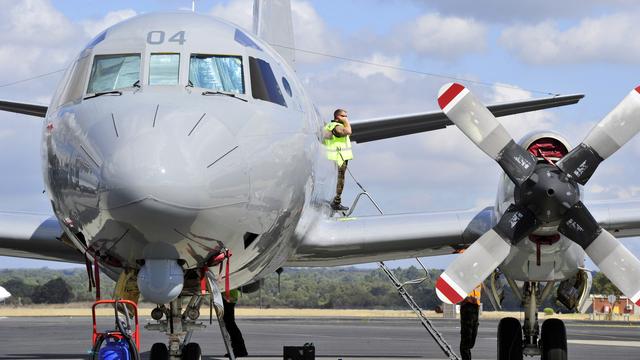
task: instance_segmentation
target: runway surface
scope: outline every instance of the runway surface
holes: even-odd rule
[[[325,318],[305,319],[241,319],[237,322],[243,332],[251,358],[282,358],[282,346],[287,345],[302,345],[307,342],[314,342],[316,349],[316,357],[330,359],[354,359],[363,360],[371,358],[382,359],[445,359],[444,355],[419,322],[413,319],[329,319]],[[11,359],[87,359],[90,347],[91,319],[86,317],[22,318],[0,318],[0,360]],[[640,326],[626,326],[619,324],[576,322],[566,322],[569,341],[569,359],[640,359]],[[481,322],[477,342],[472,354],[474,359],[495,359],[497,321],[487,320]],[[226,352],[217,327],[210,326],[205,330],[194,333],[192,341],[200,343],[204,354],[203,359],[218,359]],[[434,324],[458,353],[459,324],[456,320],[434,319]],[[164,336],[157,332],[142,330],[142,359],[148,359],[148,350],[154,342],[165,341]],[[99,323],[106,328],[110,326],[106,318]],[[150,320],[144,316],[140,323],[145,324]]]

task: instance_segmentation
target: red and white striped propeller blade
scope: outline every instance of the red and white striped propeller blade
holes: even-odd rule
[[[588,255],[612,283],[630,299],[635,304],[640,306],[640,261],[617,239],[610,233],[603,229],[599,236],[584,250]]]
[[[439,299],[444,302],[450,304],[455,304],[463,300],[470,292],[490,275],[504,260],[508,255],[511,247],[495,230],[491,229],[484,234],[467,249],[454,260],[440,276],[436,283],[436,293]]]
[[[456,83],[450,83],[445,85],[439,90],[438,103],[445,114],[463,133],[483,151],[498,163],[513,182],[520,185],[529,178],[535,169],[536,159],[533,155],[514,142],[506,130],[497,120],[491,112],[463,85]]]

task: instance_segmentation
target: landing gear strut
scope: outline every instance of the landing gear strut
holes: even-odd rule
[[[510,317],[502,319],[499,323],[497,341],[497,360],[523,360],[523,355],[530,356],[541,355],[541,360],[567,360],[567,352],[566,330],[563,322],[558,319],[547,319],[540,328],[538,320],[538,304],[543,302],[550,293],[554,282],[547,283],[543,290],[539,290],[539,282],[525,282],[521,291],[517,288],[513,290],[517,293],[521,294],[524,307],[524,320],[522,328],[518,319]]]
[[[170,303],[169,309],[163,306],[154,309],[154,318],[158,317],[158,311],[164,312],[165,320],[160,320],[156,323],[147,324],[145,328],[151,330],[158,330],[166,333],[169,339],[169,346],[162,343],[156,343],[151,347],[150,360],[172,360],[176,359],[187,360],[197,360],[201,359],[201,350],[199,344],[190,342],[191,337],[194,330],[205,328],[204,324],[195,322],[199,315],[199,309],[202,299],[202,295],[193,295],[183,314],[182,307],[182,297],[179,297]]]
[[[200,315],[200,308],[206,295],[212,297],[212,306],[215,311],[215,316],[217,320],[227,352],[230,356],[230,360],[235,360],[230,343],[230,338],[222,320],[223,312],[223,306],[221,293],[213,275],[207,271],[207,293],[202,293],[199,288],[197,293],[190,295],[184,293],[170,303],[168,309],[165,305],[161,305],[152,311],[152,318],[158,322],[146,324],[145,328],[149,330],[156,330],[166,333],[169,339],[169,344],[157,343],[151,347],[150,360],[201,360],[202,352],[199,344],[190,342],[194,330],[207,328],[202,322],[197,322]],[[183,300],[185,296],[190,299],[183,312]]]

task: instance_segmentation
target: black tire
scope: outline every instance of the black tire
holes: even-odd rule
[[[182,359],[185,360],[201,360],[201,349],[198,343],[189,343],[183,348],[182,353]]]
[[[541,360],[565,360],[568,358],[567,351],[567,343],[566,330],[563,321],[558,319],[549,319],[543,322],[541,330]]]
[[[523,360],[522,335],[522,329],[519,320],[512,317],[508,317],[500,320],[498,327],[497,342],[497,360]]]
[[[166,344],[162,343],[154,343],[151,348],[149,358],[151,360],[168,360],[169,358],[169,352],[167,347]]]

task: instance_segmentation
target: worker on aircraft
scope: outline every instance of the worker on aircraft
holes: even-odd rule
[[[336,194],[331,204],[332,209],[339,211],[345,211],[349,208],[341,204],[341,196],[344,186],[345,175],[347,168],[348,160],[353,158],[350,139],[349,137],[352,133],[351,126],[349,122],[346,109],[335,109],[333,120],[324,127],[326,133],[324,142],[327,149],[327,156],[329,160],[337,161],[338,169],[338,173]]]

